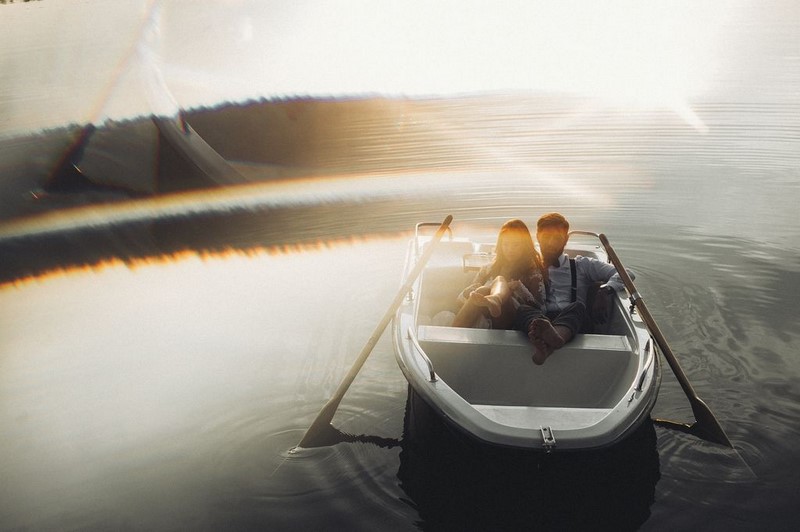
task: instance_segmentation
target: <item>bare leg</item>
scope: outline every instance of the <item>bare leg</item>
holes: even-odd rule
[[[468,300],[461,308],[454,318],[452,326],[455,327],[473,327],[476,321],[482,312],[482,309],[473,304]]]
[[[499,317],[502,313],[504,304],[510,299],[511,292],[505,277],[499,276],[494,279],[491,285],[489,294],[485,295],[476,291],[472,292],[469,299],[474,305],[487,308],[491,316],[495,318]]]
[[[455,327],[465,327],[470,328],[474,326],[477,320],[482,314],[482,307],[475,304],[474,299],[479,297],[482,298],[490,293],[489,287],[483,286],[471,292],[470,296],[455,316],[452,326]]]
[[[509,296],[502,300],[500,316],[493,318],[493,328],[498,329],[512,329],[516,318],[517,306],[513,298]]]
[[[516,310],[512,302],[511,290],[506,279],[499,275],[493,281],[489,287],[483,286],[470,293],[469,297],[456,316],[453,323],[453,327],[473,327],[484,308],[493,319],[493,328],[507,328],[512,324]]]

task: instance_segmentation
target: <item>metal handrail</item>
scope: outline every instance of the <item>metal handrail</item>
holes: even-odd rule
[[[413,331],[413,326],[409,326],[407,330],[407,335],[415,349],[419,352],[423,359],[426,363],[429,371],[429,382],[435,382],[438,380],[435,373],[433,365],[431,361],[419,343]]]
[[[587,236],[592,237],[599,239],[600,235],[597,233],[589,231],[577,230],[573,230],[568,232],[568,237],[575,235]],[[606,262],[610,262],[610,258],[606,260],[608,261]],[[599,244],[596,248],[600,248]]]
[[[574,234],[577,235],[592,236],[599,239],[599,234],[594,232],[578,230],[572,230],[574,231],[569,231],[568,235],[571,236]]]
[[[415,257],[419,255],[419,231],[421,227],[429,226],[433,226],[438,227],[441,225],[439,222],[420,222],[415,225],[415,235],[414,239]],[[449,240],[452,241],[453,237],[452,229],[448,226],[446,229],[448,236]]]
[[[644,350],[646,354],[650,355],[648,361],[637,380],[637,384],[634,390],[640,392],[643,390],[644,381],[650,368],[653,364],[655,358],[653,350],[653,344],[652,339],[648,339]]]

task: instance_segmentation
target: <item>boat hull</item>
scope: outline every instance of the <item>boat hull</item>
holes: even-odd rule
[[[589,334],[581,334],[539,366],[531,361],[531,347],[525,335],[516,331],[458,328],[442,325],[437,315],[456,305],[455,298],[475,273],[464,267],[467,256],[483,252],[490,244],[463,240],[442,241],[396,316],[393,325],[393,338],[397,362],[416,395],[447,424],[473,441],[496,446],[548,451],[588,450],[608,447],[624,439],[648,417],[657,397],[661,376],[661,367],[655,344],[639,317],[628,309],[622,294],[613,302],[610,319],[604,330]],[[606,258],[597,246],[571,246],[568,252]],[[407,268],[411,268],[425,243],[417,241],[409,246]]]

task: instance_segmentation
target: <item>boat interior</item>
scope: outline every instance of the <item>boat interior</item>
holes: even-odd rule
[[[638,340],[632,333],[626,309],[618,299],[613,301],[609,320],[602,326],[593,324],[590,332],[579,334],[568,344],[551,355],[543,365],[537,366],[531,360],[532,348],[526,335],[519,331],[460,328],[434,324],[437,315],[445,311],[455,313],[459,306],[457,295],[473,281],[482,255],[484,263],[491,258],[491,249],[468,242],[443,241],[422,275],[417,303],[416,321],[418,342],[432,363],[437,376],[468,402],[474,405],[521,406],[604,409],[613,407],[630,387],[638,368]],[[586,250],[582,249],[579,254],[589,255]],[[578,252],[567,250],[572,256]]]

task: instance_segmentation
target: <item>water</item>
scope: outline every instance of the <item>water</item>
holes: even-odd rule
[[[92,120],[128,102],[127,112],[140,113],[125,95],[126,79],[99,83],[106,91],[87,92],[77,108],[66,104],[64,92],[20,96],[19,86],[31,87],[30,73],[50,71],[67,54],[55,40],[39,42],[30,54],[9,41],[2,57],[17,68],[1,95],[9,118],[0,144],[4,194],[0,198],[0,529],[172,530],[795,530],[800,525],[795,502],[800,491],[800,364],[797,301],[800,295],[800,224],[794,211],[800,197],[797,7],[775,2],[774,9],[748,9],[745,3],[676,10],[688,36],[709,47],[692,55],[678,49],[675,63],[667,61],[672,39],[654,39],[665,46],[663,60],[678,71],[672,91],[687,90],[676,103],[658,91],[656,83],[637,86],[641,97],[610,99],[572,89],[589,79],[574,75],[557,85],[551,71],[535,89],[438,96],[245,101],[228,77],[236,69],[218,58],[241,56],[239,72],[258,97],[269,93],[253,70],[267,32],[255,31],[270,15],[247,2],[189,15],[178,5],[158,20],[166,57],[185,69],[163,68],[171,91],[185,108],[201,102],[214,108],[187,112],[189,122],[248,182],[221,190],[150,196],[169,175],[129,169],[137,158],[152,167],[153,125],[147,121],[105,129],[87,146],[85,166],[96,188],[44,194],[38,189],[76,131],[57,128]],[[462,444],[411,396],[384,334],[334,416],[337,444],[291,452],[324,403],[331,397],[400,286],[407,242],[415,222],[454,216],[454,232],[492,234],[511,216],[533,223],[542,212],[562,211],[577,229],[605,232],[625,264],[637,272],[637,285],[699,395],[712,409],[735,445],[733,451],[658,425],[647,424],[619,449],[565,456],[489,452]],[[691,422],[691,408],[665,363],[664,381],[652,416]],[[116,55],[93,51],[81,25],[59,42],[84,53],[73,60],[79,74],[93,59],[113,71],[129,42]],[[87,17],[106,17],[111,27],[149,2],[126,2],[120,14],[96,7],[60,13],[86,24]],[[215,46],[193,46],[186,36],[202,34],[206,18],[217,20]],[[583,28],[584,16],[558,17],[567,36]],[[617,75],[630,73],[607,57],[613,47],[603,46],[597,57]],[[48,82],[91,83],[63,68]],[[324,70],[313,85],[341,90]],[[11,35],[25,44],[25,27],[18,17]],[[702,77],[689,75],[698,65],[709,67]],[[281,11],[281,20],[297,20],[292,10]],[[0,20],[18,6],[0,6]],[[571,58],[586,69],[588,55]],[[405,62],[407,76],[422,66]],[[535,65],[554,66],[535,53]],[[304,31],[320,31],[323,18]],[[628,45],[637,42],[634,34],[625,34]]]
[[[383,220],[393,205],[354,205],[296,213],[276,246],[270,247],[270,215],[216,218],[213,226],[232,225],[205,239],[209,250],[226,244],[241,249],[200,256],[187,252],[163,259],[70,270],[7,285],[2,291],[4,353],[2,379],[4,477],[8,480],[1,514],[7,527],[60,528],[271,528],[436,530],[441,523],[514,525],[539,518],[549,525],[599,523],[610,528],[785,529],[796,520],[792,494],[797,489],[798,381],[796,314],[791,306],[798,291],[796,249],[692,227],[649,222],[626,211],[603,214],[603,225],[588,225],[589,210],[575,210],[575,226],[606,230],[624,261],[638,272],[638,285],[700,396],[708,402],[736,446],[736,453],[657,426],[651,443],[610,459],[577,458],[542,464],[521,457],[515,469],[495,457],[456,452],[444,461],[426,456],[404,430],[408,389],[394,360],[388,336],[382,338],[346,396],[333,424],[354,440],[290,455],[318,410],[333,393],[399,286],[410,216],[437,221],[441,205],[406,200],[401,211]],[[447,203],[459,216],[452,227],[496,227],[509,210],[531,220],[551,203],[464,208],[474,200],[466,194]],[[692,413],[677,383],[667,371],[653,416],[689,421]],[[150,229],[151,240],[176,248],[190,228],[212,226],[208,220],[194,218]],[[109,229],[103,241],[69,233],[72,245],[114,243],[125,250],[136,237]],[[628,508],[606,495],[609,482],[615,493],[652,493]],[[370,236],[373,225],[390,226],[395,219],[397,234]],[[320,224],[331,232],[321,244],[307,241]],[[498,480],[497,472],[511,471],[518,494]],[[294,237],[305,244],[284,248]],[[442,495],[455,489],[457,501]],[[628,478],[638,470],[645,478]]]

